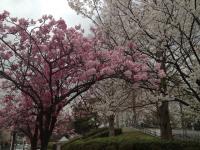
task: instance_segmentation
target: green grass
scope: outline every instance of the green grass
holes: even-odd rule
[[[135,131],[128,133],[124,133],[124,134],[112,137],[97,138],[93,139],[87,139],[82,141],[93,141],[93,140],[97,141],[101,140],[102,142],[102,140],[109,141],[107,140],[112,141],[122,142],[125,141],[141,141],[139,140],[144,141],[152,141],[159,140],[159,138],[154,137],[140,132],[139,131]]]
[[[92,138],[80,139],[76,140],[72,142],[66,143],[62,148],[62,150],[200,150],[200,144],[198,143],[191,142],[173,141],[165,141],[153,136],[147,135],[138,131],[131,131],[133,132],[126,133],[113,137],[108,137],[96,138],[90,139]]]
[[[48,144],[48,148],[46,149],[50,150],[53,150],[53,145],[56,143],[52,142],[49,142]]]
[[[111,137],[103,137],[95,138],[91,139],[91,138],[82,139],[74,140],[70,141],[63,146],[62,149],[63,150],[67,149],[68,145],[74,145],[74,144],[78,146],[77,149],[78,150],[83,145],[88,145],[93,146],[91,145],[96,145],[95,147],[99,147],[97,145],[108,145],[106,144],[112,145],[117,143],[121,143],[142,141],[155,141],[160,139],[149,135],[147,135],[138,131],[133,131],[131,132],[122,134],[117,136]]]

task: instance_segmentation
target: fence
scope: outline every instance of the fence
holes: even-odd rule
[[[151,135],[156,137],[160,137],[160,134],[155,130],[153,130],[145,128],[139,128],[139,130],[146,134]]]
[[[172,129],[172,134],[174,139],[188,141],[193,141],[200,142],[200,131],[188,130],[182,131],[184,130],[178,129],[174,129],[173,131]],[[159,129],[143,128],[139,127],[141,128],[136,128],[140,131],[146,134],[158,137],[160,137],[160,133]]]

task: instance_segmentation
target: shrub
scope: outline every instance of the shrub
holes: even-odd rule
[[[97,128],[96,121],[92,119],[92,115],[91,117],[80,118],[76,118],[76,119],[73,123],[74,128],[76,133],[81,134],[85,134],[91,130],[92,129]]]
[[[115,136],[123,134],[122,133],[122,129],[120,128],[116,128],[115,131]]]

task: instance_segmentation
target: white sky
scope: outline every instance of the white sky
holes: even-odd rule
[[[76,12],[69,7],[67,1],[68,0],[0,0],[0,13],[2,13],[4,9],[5,10],[9,11],[13,17],[21,17],[37,19],[41,17],[42,15],[46,14],[50,14],[52,15],[57,19],[61,17],[65,20],[68,26],[73,26],[81,24],[83,29],[84,28],[87,32],[88,31],[90,22],[89,20],[80,16],[76,15]]]

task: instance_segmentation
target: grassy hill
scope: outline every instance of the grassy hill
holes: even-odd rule
[[[167,141],[161,140],[158,138],[148,135],[145,134],[138,131],[131,131],[133,132],[124,133],[124,134],[113,137],[93,138],[80,139],[69,143],[66,143],[62,148],[62,150],[200,150],[200,144],[198,143],[191,142],[173,141]]]

